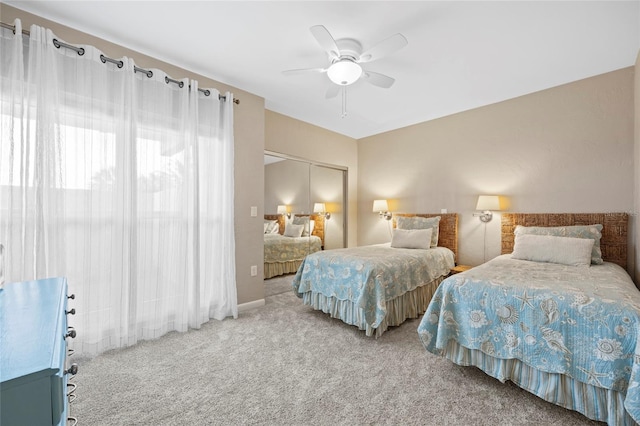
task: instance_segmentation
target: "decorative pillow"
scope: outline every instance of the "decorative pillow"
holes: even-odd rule
[[[401,229],[395,229],[392,234],[391,247],[397,248],[420,249],[429,249],[431,246],[431,240],[433,229],[429,228],[427,229],[415,229],[411,230]]]
[[[304,225],[297,225],[289,222],[285,224],[285,230],[283,235],[286,237],[301,237],[304,227]]]
[[[302,233],[302,236],[310,236],[314,230],[315,222],[314,220],[310,220],[309,217],[294,217],[293,220],[293,224],[300,225],[304,225],[304,229]]]
[[[600,246],[600,240],[602,236],[601,232],[604,227],[600,224],[594,224],[592,225],[560,226],[558,227],[528,227],[517,225],[514,233],[516,236],[525,234],[544,235],[589,239],[594,240],[591,257],[591,264],[603,264],[602,254]]]
[[[264,233],[267,234],[274,233],[278,233],[279,231],[279,226],[277,220],[265,220],[264,223]]]
[[[416,216],[410,217],[398,216],[396,221],[397,229],[432,229],[431,243],[431,247],[436,247],[438,243],[439,226],[440,216],[438,216],[427,218]]]
[[[572,266],[584,266],[589,267],[591,263],[592,250],[595,243],[593,239],[586,238],[563,237],[546,235],[524,234],[518,234],[515,238],[514,249],[512,255],[512,259],[531,260],[529,261],[554,263]]]

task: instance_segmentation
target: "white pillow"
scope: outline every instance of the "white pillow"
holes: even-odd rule
[[[418,216],[411,216],[407,217],[403,216],[398,216],[396,220],[396,225],[398,229],[427,229],[432,228],[431,247],[436,247],[438,243],[440,216],[426,218]]]
[[[594,240],[594,243],[592,251],[592,264],[603,264],[602,253],[600,243],[603,228],[602,224],[594,224],[592,225],[576,225],[568,226],[546,227],[526,227],[521,225],[517,225],[514,232],[515,235],[522,234],[548,235],[561,237],[584,238],[589,238]]]
[[[264,223],[264,233],[266,234],[275,233],[279,233],[279,226],[277,220],[265,220]]]
[[[290,223],[286,223],[285,228],[284,234],[283,235],[287,237],[301,237],[304,229],[304,225],[297,225]]]
[[[431,246],[431,239],[433,230],[432,228],[424,229],[415,229],[409,230],[396,228],[392,233],[391,247],[398,248],[421,249],[429,249]]]
[[[310,219],[309,217],[294,217],[292,223],[298,225],[302,224],[305,226],[303,231],[302,236],[310,236],[313,232],[315,224],[315,221]]]
[[[514,249],[512,255],[513,259],[527,260],[539,262],[545,262],[561,264],[572,266],[584,266],[589,267],[591,263],[591,254],[594,243],[594,239],[528,234],[517,234],[515,237]]]

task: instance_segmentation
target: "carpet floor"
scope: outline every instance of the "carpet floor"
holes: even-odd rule
[[[292,282],[295,274],[286,274],[288,275],[279,276],[264,280],[264,287],[265,297],[268,297],[283,293],[292,291]]]
[[[76,399],[69,410],[81,425],[443,425],[598,425],[582,415],[548,403],[509,383],[503,384],[472,367],[461,367],[425,351],[417,336],[419,318],[390,329],[379,339],[366,337],[363,332],[308,307],[291,290],[266,297],[266,305],[242,313],[236,320],[210,321],[197,330],[181,333],[170,333],[159,339],[143,342],[129,348],[111,351],[90,359],[78,359],[79,372],[73,380],[77,383]]]

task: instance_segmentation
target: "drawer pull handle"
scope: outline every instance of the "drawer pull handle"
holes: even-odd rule
[[[69,337],[74,338],[76,337],[76,332],[74,328],[72,327],[68,327],[69,331],[65,336],[65,338]]]
[[[75,350],[73,348],[68,348],[68,357],[72,356],[73,354],[74,356]]]
[[[77,384],[68,382],[67,384],[67,388],[72,387],[70,388],[72,389],[67,391],[67,396],[69,396],[76,390],[77,386]]]
[[[69,374],[73,375],[77,374],[78,370],[78,365],[74,363],[68,368],[70,369],[66,370],[65,369],[65,374]]]
[[[72,310],[66,311],[65,310],[65,314],[70,315],[68,314],[75,315],[75,312],[76,314],[75,308],[70,309]]]
[[[73,403],[75,401],[76,397],[76,395],[72,393],[68,395],[68,400],[69,404]]]
[[[77,418],[72,417],[68,417],[67,420],[67,426],[75,426],[79,423],[78,422]],[[69,422],[73,422],[74,423],[69,423]]]

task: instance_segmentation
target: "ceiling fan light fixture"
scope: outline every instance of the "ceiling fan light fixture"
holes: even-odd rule
[[[327,73],[330,80],[336,84],[344,86],[352,84],[358,80],[362,74],[362,69],[360,65],[352,60],[348,59],[342,59],[335,62],[328,68]]]

